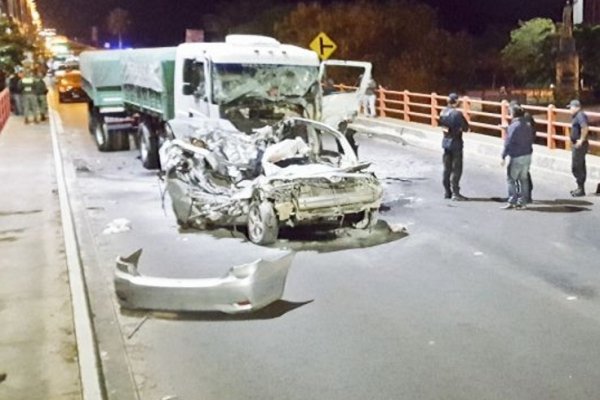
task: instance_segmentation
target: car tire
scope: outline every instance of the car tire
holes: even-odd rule
[[[158,150],[158,138],[154,135],[152,135],[151,131],[146,123],[140,123],[138,130],[138,134],[140,157],[143,167],[147,169],[158,169],[160,166]]]
[[[368,230],[372,229],[377,223],[378,220],[376,211],[366,210],[364,214],[363,218],[359,221],[353,224],[353,227],[357,229]]]
[[[272,203],[268,201],[261,202],[254,202],[250,205],[247,226],[249,239],[254,243],[260,245],[266,245],[274,243],[277,239],[279,231],[279,222]]]

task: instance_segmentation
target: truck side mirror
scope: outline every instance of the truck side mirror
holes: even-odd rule
[[[194,93],[194,89],[191,83],[185,82],[183,85],[183,95],[193,95]]]

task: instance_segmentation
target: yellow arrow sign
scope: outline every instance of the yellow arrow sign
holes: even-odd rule
[[[328,59],[335,51],[337,48],[337,46],[333,40],[327,36],[323,31],[316,36],[310,44],[309,47],[318,54],[321,59],[324,60]]]

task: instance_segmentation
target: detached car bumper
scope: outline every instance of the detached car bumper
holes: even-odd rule
[[[283,293],[288,272],[295,253],[290,253],[271,261],[260,259],[251,263],[232,267],[224,277],[205,279],[178,279],[144,276],[138,272],[137,265],[142,252],[141,249],[127,257],[117,257],[114,282],[117,297],[121,306],[128,309],[139,309],[184,312],[215,311],[230,313],[251,312],[262,308],[280,299]]]

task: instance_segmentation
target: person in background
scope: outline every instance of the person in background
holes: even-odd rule
[[[43,73],[38,73],[35,79],[34,84],[34,92],[36,96],[39,110],[40,116],[41,121],[45,121],[48,115],[48,111],[47,96],[48,90],[43,78],[44,78]]]
[[[508,202],[502,209],[526,208],[529,183],[528,175],[531,162],[531,157],[533,149],[533,129],[530,124],[525,121],[524,116],[524,111],[520,106],[516,105],[510,110],[513,118],[507,130],[501,165],[504,166],[506,157],[511,157],[507,169],[508,195]]]
[[[445,127],[444,134],[442,141],[442,147],[444,151],[443,158],[443,184],[445,191],[445,198],[457,201],[462,201],[467,199],[460,193],[460,180],[462,175],[463,165],[463,132],[469,129],[468,123],[462,112],[457,108],[459,104],[459,97],[456,93],[452,93],[448,96],[447,107],[442,110],[439,121],[441,126]]]
[[[515,108],[519,108],[523,109],[524,115],[522,116],[523,121],[529,125],[532,129],[533,143],[535,143],[536,135],[536,123],[532,115],[528,111],[524,110],[518,101],[514,100],[509,103],[509,113],[511,113],[511,118],[513,117],[512,112]],[[528,188],[529,190],[526,195],[527,203],[530,204],[533,202],[532,196],[533,188],[533,184],[530,171],[528,171],[528,178],[529,184]]]
[[[31,71],[26,71],[26,72],[19,85],[22,94],[23,106],[23,111],[26,125],[27,124],[32,122],[36,124],[39,120],[39,110],[38,99],[35,93],[35,82],[36,78]]]
[[[587,116],[582,110],[580,100],[574,99],[568,105],[572,118],[570,139],[572,144],[572,173],[576,180],[577,188],[569,193],[574,197],[578,197],[585,196],[585,184],[587,173],[586,162],[585,158],[589,147],[588,137],[589,129],[589,124]]]
[[[376,100],[376,93],[377,85],[376,81],[372,78],[370,78],[364,95],[362,103],[363,109],[365,113],[368,117],[376,117],[376,106],[375,108]]]
[[[22,102],[22,94],[20,86],[21,77],[20,74],[15,71],[8,79],[8,86],[11,98],[12,111],[13,111],[15,115],[23,115]]]

